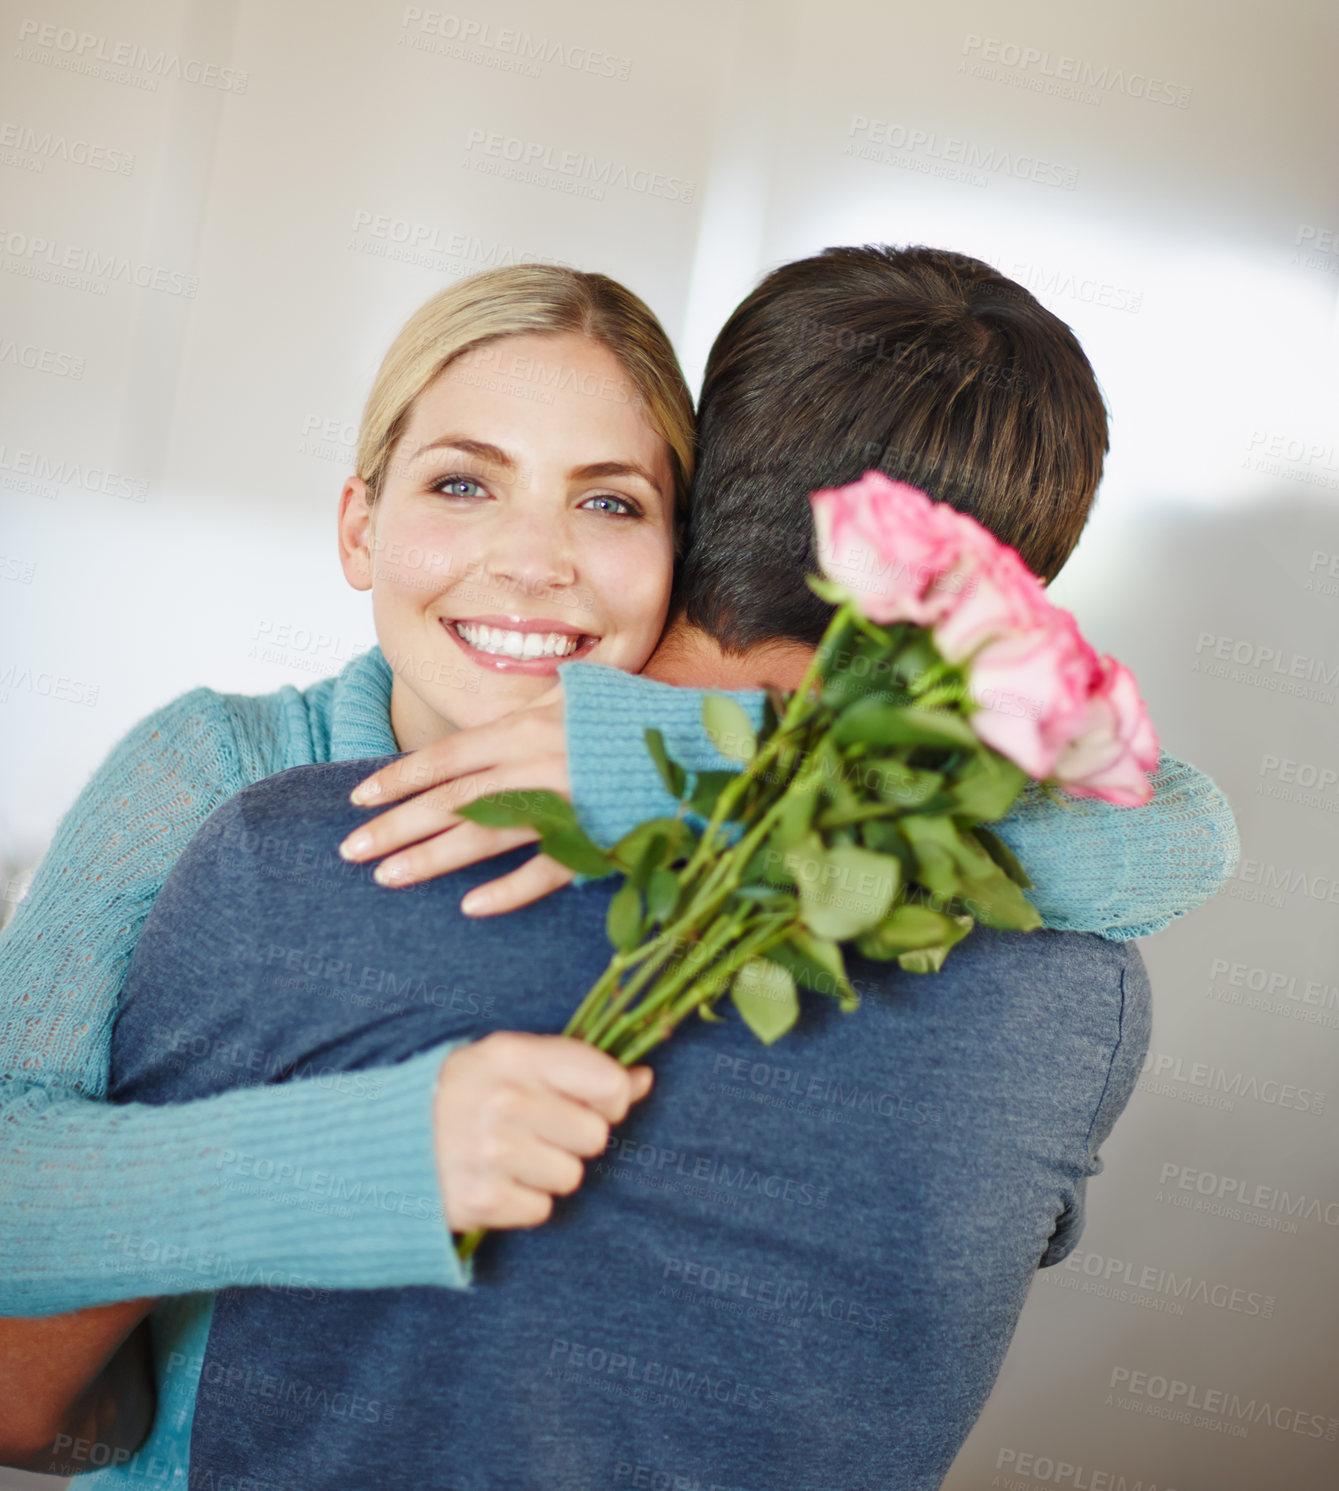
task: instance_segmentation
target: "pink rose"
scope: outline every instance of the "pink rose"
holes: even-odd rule
[[[1052,775],[1060,753],[1089,718],[1089,703],[1099,670],[1096,655],[1080,634],[1071,613],[1050,606],[1029,630],[1001,634],[974,654],[968,668],[969,694],[978,707],[969,720],[979,738],[1040,781]]]
[[[1080,730],[1059,754],[1053,774],[1065,791],[1077,797],[1096,797],[1121,806],[1141,806],[1153,797],[1153,788],[1146,774],[1155,770],[1159,759],[1159,745],[1156,732],[1146,712],[1130,670],[1106,654],[1098,660],[1100,675],[1088,702],[1086,718]]]
[[[934,641],[942,657],[955,664],[966,662],[982,645],[997,637],[1046,626],[1048,614],[1055,609],[1046,599],[1044,589],[1013,548],[996,542],[991,550],[980,549],[967,553],[941,585],[940,594],[946,601],[933,625]]]
[[[810,498],[817,532],[820,567],[826,576],[851,590],[864,614],[879,624],[909,621],[926,627],[953,605],[956,591],[944,588],[945,580],[967,554],[999,544],[977,521],[880,472],[871,472],[846,487],[820,490]]]
[[[1158,743],[1129,671],[1109,657],[1099,658],[1080,633],[1074,616],[1047,601],[1043,586],[1018,555],[973,518],[879,472],[869,472],[855,483],[811,496],[822,571],[850,591],[864,614],[877,623],[910,622],[929,629],[941,657],[964,670],[974,709],[969,718],[977,737],[1038,780],[1052,779],[1074,795],[1099,797],[1120,805],[1139,805],[1153,796],[1145,774],[1157,768]]]

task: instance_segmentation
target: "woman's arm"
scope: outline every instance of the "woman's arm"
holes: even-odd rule
[[[0,1319],[0,1464],[46,1474],[70,1476],[84,1470],[124,1463],[145,1439],[153,1420],[155,1397],[147,1316],[153,1300],[138,1299],[74,1313],[37,1319]]]
[[[467,1282],[440,1218],[407,1217],[366,1204],[312,1225],[311,1213],[293,1204],[287,1178],[301,1170],[338,1176],[345,1189],[370,1194],[385,1186],[438,1199],[431,1116],[437,1073],[448,1046],[387,1069],[375,1095],[322,1088],[313,1080],[250,1088],[180,1105],[115,1107],[103,1101],[117,997],[143,920],[184,844],[212,809],[247,783],[238,758],[258,756],[253,742],[238,740],[224,699],[200,689],[140,722],[113,751],[64,820],[26,896],[0,942],[0,1316],[38,1316],[136,1297],[217,1289],[260,1271],[302,1287],[379,1287],[434,1283],[460,1288]],[[183,988],[184,1004],[208,993]],[[242,1185],[233,1183],[243,1166],[253,1172]]]
[[[1095,932],[1117,941],[1151,934],[1211,898],[1235,869],[1240,849],[1235,819],[1221,790],[1195,767],[1163,753],[1153,780],[1154,798],[1143,808],[1122,808],[1098,800],[1066,798],[1060,806],[1035,787],[1026,789],[995,830],[1017,855],[1035,884],[1027,894],[1051,929]],[[648,725],[661,729],[669,754],[690,770],[738,770],[711,743],[701,723],[701,703],[707,691],[679,688],[590,663],[569,663],[562,670],[572,800],[584,827],[599,843],[610,844],[641,820],[675,812],[676,804],[665,789],[643,742]],[[760,726],[764,695],[759,691],[730,693]]]
[[[739,770],[713,746],[701,722],[702,701],[708,692],[724,692],[743,707],[757,728],[762,722],[763,693],[682,688],[592,663],[564,664],[561,689],[499,721],[455,734],[377,770],[357,791],[374,785],[377,796],[357,799],[365,805],[400,801],[353,834],[340,851],[361,862],[389,856],[377,872],[398,871],[391,883],[404,884],[433,878],[536,839],[533,830],[488,828],[456,818],[454,808],[488,792],[545,788],[570,796],[585,831],[598,842],[608,846],[640,822],[678,811],[646,748],[645,730],[657,727],[671,757],[692,772]],[[1163,752],[1153,781],[1154,798],[1142,808],[1117,807],[1096,799],[1063,798],[1061,804],[1030,786],[994,829],[1023,862],[1035,885],[1026,893],[1051,929],[1095,932],[1117,941],[1148,935],[1211,898],[1234,869],[1240,852],[1236,825],[1224,795],[1206,775]],[[572,872],[538,854],[509,874],[471,891],[461,906],[470,914],[512,910],[572,880]]]

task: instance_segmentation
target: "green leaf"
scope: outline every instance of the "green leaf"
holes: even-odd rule
[[[826,658],[823,667],[822,701],[830,707],[841,708],[859,698],[876,697],[889,704],[909,702],[903,681],[893,670],[894,649],[887,634],[880,632],[879,641],[865,634],[852,635],[849,645]]]
[[[662,864],[668,849],[668,836],[661,834],[654,834],[647,839],[641,855],[629,876],[630,882],[636,886],[638,890],[644,890],[652,872]]]
[[[1031,888],[1033,884],[1026,872],[1009,847],[996,833],[978,824],[974,829],[975,837],[1000,869],[1004,871],[1014,883],[1024,888]]]
[[[885,960],[904,952],[948,942],[955,932],[955,918],[925,906],[911,903],[902,903],[882,922],[859,940],[858,948],[864,955]]]
[[[646,728],[645,739],[650,753],[663,782],[672,796],[677,799],[683,798],[686,785],[686,775],[682,766],[668,756],[662,732],[654,728]]]
[[[971,829],[959,829],[949,817],[912,814],[898,820],[898,826],[914,849],[927,888],[938,894],[955,895],[959,876],[988,877],[994,872],[994,862],[975,839]],[[937,882],[932,884],[927,875],[933,875]]]
[[[798,886],[803,922],[816,936],[840,940],[851,937],[878,923],[885,916],[901,883],[901,866],[897,860],[851,843],[827,849],[815,835],[796,848],[786,852],[784,864]]]
[[[606,929],[609,940],[620,951],[628,951],[637,945],[641,932],[643,919],[641,895],[636,885],[627,880],[610,901],[606,921]]]
[[[859,762],[856,767],[861,784],[873,790],[881,800],[903,807],[915,807],[923,805],[938,791],[943,781],[942,773],[916,769],[895,758],[866,757]]]
[[[987,926],[1004,930],[1031,930],[1044,924],[1040,914],[1006,873],[997,869],[992,875],[980,878],[963,878],[958,895],[973,916]]]
[[[798,843],[808,835],[818,799],[818,784],[811,779],[806,786],[788,788],[784,796],[784,801],[774,829],[768,839],[778,848],[784,848]]]
[[[856,743],[930,745],[979,748],[980,742],[965,720],[951,712],[890,705],[873,696],[849,705],[841,714],[833,735],[838,746]]]
[[[795,981],[788,970],[769,959],[755,958],[738,970],[731,985],[731,997],[745,1022],[764,1044],[770,1044],[781,1037],[794,1025],[799,1013],[799,1000]]]
[[[770,837],[758,848],[741,873],[741,883],[752,883],[761,881],[779,889],[794,889],[794,883],[785,862],[785,851],[789,846],[778,843],[774,837]]]
[[[948,918],[952,924],[948,935],[941,943],[904,952],[897,956],[898,965],[910,972],[926,973],[939,971],[951,949],[971,931],[974,922],[970,916],[961,915]]]
[[[907,971],[919,973],[928,973],[940,971],[950,949],[949,945],[941,945],[936,947],[915,950],[900,954],[897,958],[898,965]]]
[[[915,878],[917,867],[916,858],[910,845],[903,835],[896,822],[888,819],[876,818],[865,821],[861,826],[861,836],[865,846],[877,852],[890,855],[898,859],[902,867],[903,884]]]
[[[647,915],[654,921],[663,923],[669,920],[676,906],[680,890],[679,880],[676,873],[662,866],[652,872],[646,887]]]
[[[737,779],[738,773],[734,771],[703,771],[696,774],[692,793],[688,800],[687,805],[690,810],[705,817],[710,817],[715,808],[717,799],[726,786]]]
[[[529,827],[543,833],[559,828],[576,827],[577,819],[571,803],[554,792],[538,789],[528,790],[510,790],[482,797],[457,809],[458,815],[483,826],[500,828]]]
[[[949,822],[953,830],[952,838],[946,841],[948,849],[954,855],[963,874],[968,876],[989,878],[995,873],[997,866],[976,837],[975,826],[959,825],[949,818],[937,821]]]
[[[646,819],[634,829],[629,829],[609,852],[626,871],[631,871],[650,857],[647,874],[657,865],[669,865],[696,837],[683,819]],[[652,845],[658,845],[658,853],[652,854]]]
[[[916,879],[934,895],[946,898],[956,895],[959,881],[957,860],[946,843],[942,825],[952,831],[950,820],[913,814],[899,820],[897,825],[912,850],[916,863]]]
[[[704,726],[715,747],[727,758],[743,762],[752,758],[757,752],[757,738],[751,721],[742,706],[732,699],[719,694],[708,694],[702,701],[702,717]]]
[[[852,592],[837,582],[822,576],[808,576],[805,581],[809,588],[821,599],[833,605],[839,606],[854,599]]]
[[[590,877],[599,878],[612,873],[618,868],[610,856],[591,840],[578,826],[561,828],[545,833],[540,840],[541,851],[580,874]]]
[[[858,672],[852,669],[830,674],[825,678],[820,696],[822,703],[837,712],[859,700],[871,699],[891,706],[907,702],[907,697],[896,681],[888,677],[886,670],[876,677],[867,670]]]
[[[847,976],[840,947],[836,942],[815,936],[798,926],[786,941],[770,949],[766,956],[789,970],[799,984],[818,993],[836,996],[845,1010],[854,1009],[858,1004],[858,997]]]
[[[619,865],[630,873],[634,873],[645,864],[645,869],[637,883],[642,886],[654,865],[668,863],[678,853],[690,831],[680,818],[660,817],[643,821],[618,840],[609,852]]]
[[[911,633],[909,638],[892,659],[891,670],[898,677],[909,683],[942,661],[930,633],[922,630],[918,630]]]
[[[982,749],[976,753],[965,768],[956,775],[949,788],[955,804],[955,813],[981,820],[992,821],[1004,817],[1029,778],[1024,771],[992,750]]]

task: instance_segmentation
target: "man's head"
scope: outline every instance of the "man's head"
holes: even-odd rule
[[[939,249],[835,248],[774,270],[736,309],[717,338],[708,361],[699,407],[699,450],[686,554],[677,599],[685,620],[709,633],[728,652],[741,652],[771,638],[816,643],[832,611],[802,583],[816,568],[808,494],[879,469],[971,514],[1017,551],[1042,580],[1054,578],[1078,540],[1098,485],[1108,442],[1106,410],[1092,369],[1074,334],[1025,289],[979,260]]]

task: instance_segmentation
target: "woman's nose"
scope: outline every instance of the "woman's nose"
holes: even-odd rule
[[[525,511],[514,511],[502,517],[483,556],[484,569],[492,579],[511,590],[531,595],[572,587],[577,579],[575,556],[565,513],[537,512],[529,508]]]

